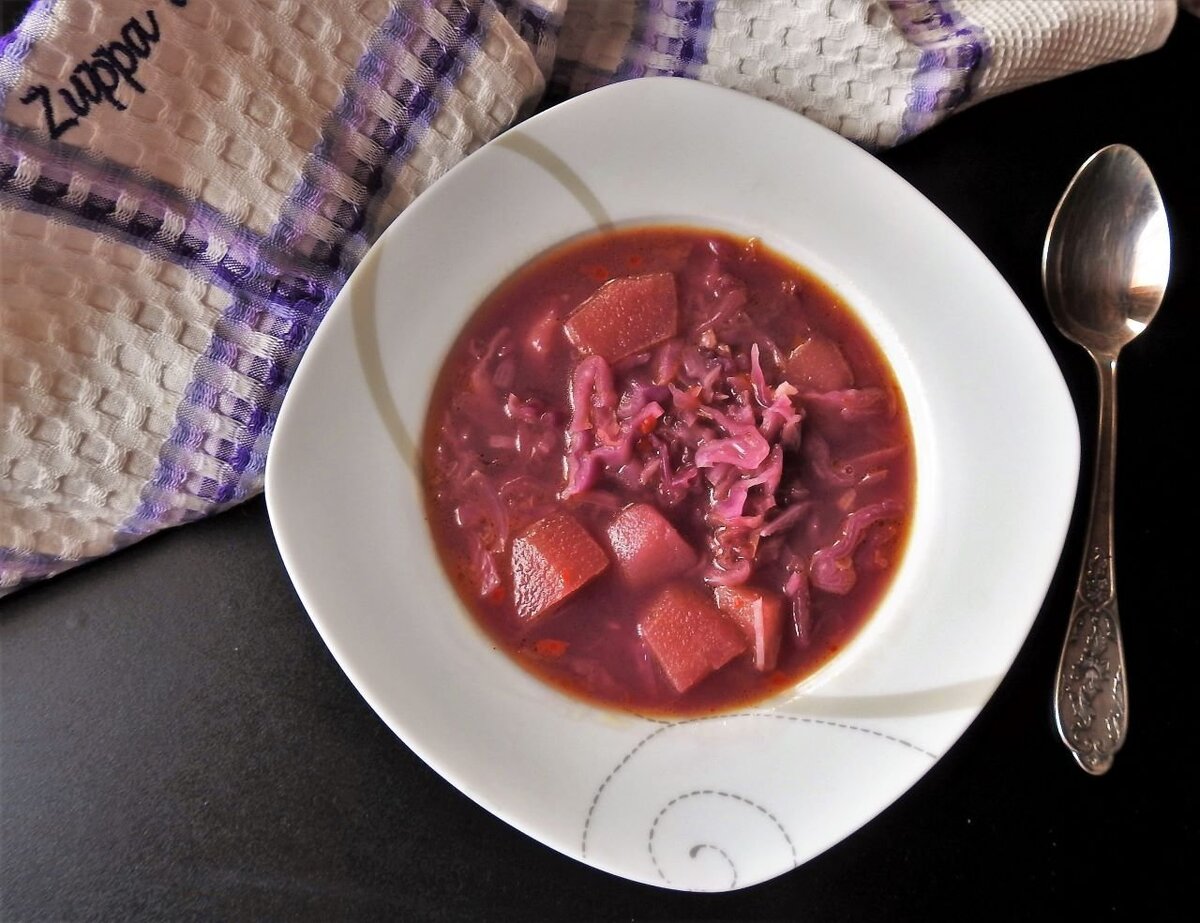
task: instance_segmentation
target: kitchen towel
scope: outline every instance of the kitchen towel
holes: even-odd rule
[[[154,532],[236,504],[260,492],[273,426],[293,371],[319,322],[364,252],[396,215],[445,171],[526,113],[614,80],[673,74],[720,84],[777,101],[870,148],[890,147],[980,100],[1061,74],[1151,51],[1164,41],[1177,11],[1170,0],[386,0],[35,0],[13,32],[0,38],[0,594],[120,548]]]

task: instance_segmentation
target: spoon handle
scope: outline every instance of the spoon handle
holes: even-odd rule
[[[1125,663],[1118,614],[1113,556],[1113,503],[1116,450],[1116,356],[1096,357],[1100,399],[1099,425],[1086,550],[1056,679],[1056,710],[1059,733],[1081,767],[1091,774],[1100,775],[1110,770],[1113,758],[1124,742],[1128,719]]]

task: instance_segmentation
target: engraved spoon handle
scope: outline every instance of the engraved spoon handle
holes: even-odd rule
[[[1113,555],[1113,502],[1116,449],[1116,356],[1094,356],[1099,377],[1100,415],[1086,550],[1056,679],[1056,713],[1060,735],[1083,769],[1097,776],[1110,770],[1113,758],[1124,742],[1128,719],[1125,661],[1119,623]]]

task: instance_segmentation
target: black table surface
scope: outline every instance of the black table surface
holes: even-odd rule
[[[1155,920],[1188,916],[1194,863],[1200,855],[1195,771],[1184,751],[1194,735],[1195,663],[1200,627],[1186,574],[1197,562],[1194,456],[1180,443],[1197,419],[1194,339],[1200,314],[1200,159],[1196,131],[1200,21],[1184,15],[1164,50],[985,102],[881,158],[942,208],[994,262],[1042,329],[1076,398],[1087,472],[1094,450],[1095,383],[1089,358],[1053,330],[1040,290],[1040,248],[1052,209],[1077,166],[1098,147],[1120,140],[1137,148],[1153,167],[1171,214],[1174,254],[1171,291],[1155,325],[1122,355],[1116,553],[1131,691],[1132,731],[1110,774],[1094,779],[1078,769],[1057,737],[1050,705],[1053,678],[1081,553],[1085,510],[1080,499],[1056,577],[1025,646],[996,694],[960,741],[906,794],[868,825],[798,869],[754,888],[722,895],[690,895],[627,882],[566,858],[498,821],[440,778],[405,747],[368,708],[328,653],[291,589],[261,500],[174,531],[0,601],[0,917],[7,921],[97,919],[765,919],[1004,919],[1056,910],[1075,919],[1153,911]]]

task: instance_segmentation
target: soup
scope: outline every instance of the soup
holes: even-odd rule
[[[557,246],[517,271],[483,302],[456,339],[442,367],[427,414],[422,451],[427,516],[443,565],[467,609],[498,647],[535,675],[583,699],[640,713],[682,715],[711,713],[762,699],[803,679],[841,650],[871,615],[897,569],[909,528],[916,484],[912,436],[902,395],[885,356],[852,312],[816,277],[754,240],[688,227],[648,227],[600,233]]]

